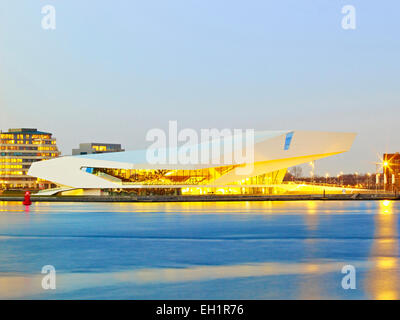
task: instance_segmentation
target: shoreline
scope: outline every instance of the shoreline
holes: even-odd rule
[[[392,194],[333,194],[329,195],[267,195],[269,196],[261,195],[225,195],[193,196],[35,196],[31,196],[31,201],[34,202],[221,202],[234,201],[238,202],[247,201],[307,201],[311,200],[326,201],[358,201],[395,200],[400,200],[400,196]],[[0,201],[23,201],[25,197],[21,196],[0,196]]]

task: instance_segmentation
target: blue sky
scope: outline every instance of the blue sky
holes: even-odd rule
[[[400,2],[393,0],[374,1],[370,0],[300,0],[263,1],[213,0],[101,1],[3,0],[0,5],[0,128],[5,130],[11,127],[36,127],[53,132],[63,153],[68,154],[81,142],[121,142],[127,150],[146,146],[145,135],[152,128],[168,128],[168,120],[177,120],[181,128],[253,128],[257,130],[300,129],[357,132],[358,136],[350,153],[317,162],[317,172],[374,172],[378,153],[400,151],[398,124],[400,117],[400,18]],[[52,31],[41,29],[41,8],[46,4],[55,5],[57,28]],[[348,4],[356,6],[357,30],[345,30],[341,28],[342,7]]]

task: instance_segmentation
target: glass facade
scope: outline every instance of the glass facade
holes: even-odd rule
[[[132,170],[120,169],[94,168],[92,173],[105,179],[109,179],[115,182],[119,182],[125,185],[131,184],[146,185],[191,185],[208,184],[214,181],[218,178],[234,169],[236,166],[226,166],[222,167],[218,167],[195,170],[162,170],[164,169],[157,170],[135,169]]]
[[[1,189],[28,188],[32,188],[49,187],[51,183],[37,179],[33,177],[27,176],[27,172],[33,162],[51,159],[60,155],[56,143],[56,139],[52,138],[52,133],[41,132],[36,129],[28,129],[22,128],[20,129],[11,129],[7,132],[0,132],[0,183]]]
[[[294,132],[290,132],[286,134],[285,140],[284,151],[289,150],[291,142],[293,138]]]
[[[286,173],[286,169],[276,171],[256,176],[238,180],[221,186],[218,183],[217,179],[231,172],[239,165],[226,166],[209,168],[194,170],[170,170],[134,169],[92,168],[83,167],[82,171],[95,175],[111,182],[120,184],[122,189],[128,186],[150,186],[159,187],[176,186],[175,189],[179,189],[179,193],[184,194],[211,194],[215,193],[224,194],[268,194],[275,193],[276,189],[275,185],[281,184]]]

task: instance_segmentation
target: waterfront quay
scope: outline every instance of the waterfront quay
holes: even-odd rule
[[[354,194],[324,194],[288,195],[212,195],[200,196],[196,195],[174,196],[34,196],[30,197],[32,202],[208,202],[231,201],[301,201],[314,200],[327,201],[376,200],[400,200],[400,196],[392,193],[370,193],[368,194],[356,193]],[[23,201],[25,197],[21,196],[0,196],[0,201]]]

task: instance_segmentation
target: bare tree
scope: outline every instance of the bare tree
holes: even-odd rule
[[[302,168],[299,166],[295,166],[290,169],[291,174],[297,179],[301,178],[302,176]]]

